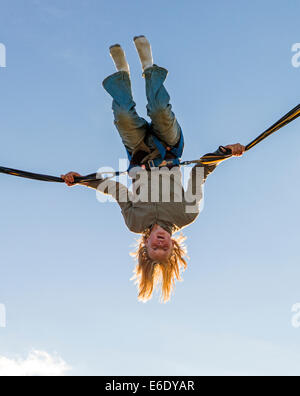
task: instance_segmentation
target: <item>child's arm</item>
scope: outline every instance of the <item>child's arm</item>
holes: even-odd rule
[[[70,172],[65,175],[60,175],[67,185],[71,187],[78,184],[84,185],[90,188],[92,188],[105,194],[111,195],[118,203],[121,208],[122,209],[126,208],[131,202],[131,194],[127,188],[127,187],[120,183],[110,179],[100,179],[88,182],[74,183],[74,177],[82,177],[81,175],[75,172]]]
[[[203,197],[202,187],[206,180],[209,174],[213,172],[218,165],[210,165],[196,164],[192,169],[188,183],[186,192],[186,196],[193,205],[199,205]]]
[[[205,182],[209,174],[213,172],[217,166],[216,164],[209,165],[207,164],[198,164],[193,167],[188,184],[187,196],[195,197],[195,203],[198,204],[202,201],[202,191],[201,187]],[[231,144],[224,147],[231,150],[233,156],[242,156],[245,151],[245,146],[238,143],[236,144]],[[220,155],[220,148],[214,153]]]

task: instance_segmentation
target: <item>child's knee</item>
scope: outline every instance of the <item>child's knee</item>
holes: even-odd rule
[[[119,112],[115,113],[115,122],[118,127],[125,130],[129,130],[133,128],[134,127],[133,123],[134,124],[132,116],[129,112],[125,111],[117,111]]]
[[[165,128],[169,128],[174,124],[175,118],[170,112],[168,108],[158,107],[151,111],[151,118],[153,123],[157,125],[160,125]]]

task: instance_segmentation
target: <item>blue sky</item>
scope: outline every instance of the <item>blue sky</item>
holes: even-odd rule
[[[136,237],[126,229],[117,204],[99,204],[93,191],[82,187],[68,188],[62,185],[30,181],[0,174],[0,242],[0,303],[5,304],[7,313],[7,328],[0,328],[0,362],[15,362],[18,357],[26,360],[30,351],[45,351],[52,356],[57,353],[70,368],[68,375],[186,375],[217,374],[300,375],[300,330],[291,326],[291,306],[300,301],[299,222],[300,121],[297,120],[250,151],[242,159],[233,159],[219,166],[206,183],[204,210],[196,222],[185,230],[190,259],[189,266],[170,303],[162,305],[155,296],[147,305],[137,301],[135,285],[129,281],[134,265],[128,253]],[[145,34],[152,43],[154,62],[170,70],[166,85],[170,94],[173,108],[185,134],[185,159],[194,159],[225,144],[240,142],[246,144],[300,102],[299,97],[300,68],[292,67],[292,45],[300,42],[299,1],[170,1],[24,0],[2,0],[0,7],[0,40],[7,48],[7,68],[0,68],[0,112],[1,126],[0,165],[56,175],[72,170],[85,174],[93,172],[103,165],[117,167],[119,158],[125,158],[125,152],[113,125],[110,98],[101,86],[101,81],[115,70],[107,48],[117,42],[123,46],[130,64],[134,96],[139,114],[146,116],[146,101],[139,60],[132,41],[134,35]]]

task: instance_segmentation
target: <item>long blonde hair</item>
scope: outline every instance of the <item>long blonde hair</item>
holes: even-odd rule
[[[187,263],[184,257],[187,256],[186,248],[184,242],[186,238],[182,235],[176,237],[172,237],[173,245],[173,249],[171,255],[167,261],[163,262],[158,262],[151,260],[148,254],[146,244],[147,240],[150,236],[151,230],[149,229],[145,231],[137,242],[137,247],[136,251],[131,253],[137,262],[137,264],[134,270],[134,275],[130,280],[135,280],[138,290],[138,300],[145,302],[151,299],[154,290],[160,286],[161,286],[161,292],[160,301],[164,303],[170,300],[171,295],[175,288],[175,281],[182,281],[181,274],[187,267]]]

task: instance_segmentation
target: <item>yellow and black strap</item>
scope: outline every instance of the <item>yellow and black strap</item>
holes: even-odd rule
[[[262,133],[246,146],[246,151],[250,150],[253,147],[269,136],[300,116],[300,104],[299,104],[269,128]],[[231,150],[221,146],[216,152],[207,154],[196,160],[180,162],[181,166],[192,164],[196,164],[211,165],[220,163],[232,157]],[[52,176],[28,172],[4,167],[0,167],[0,173],[36,180],[51,182],[57,182],[62,183],[65,181],[59,177]],[[86,176],[75,178],[75,183],[91,181],[99,179],[99,174],[94,173]],[[127,173],[125,172],[115,172],[112,177],[118,176],[122,173]]]

